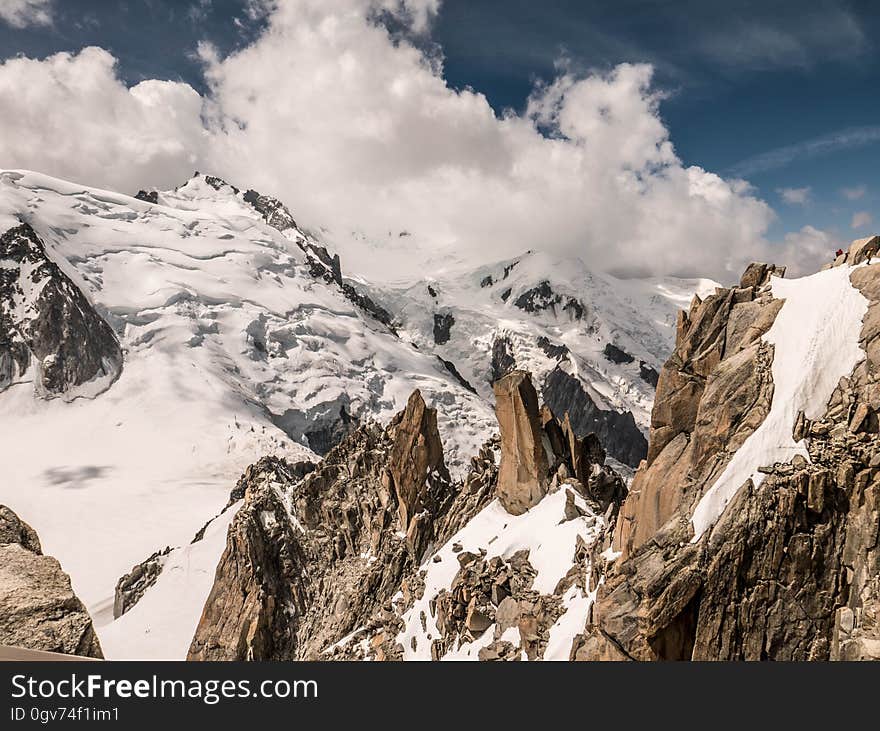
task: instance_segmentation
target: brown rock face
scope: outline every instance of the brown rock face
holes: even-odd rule
[[[249,468],[235,492],[244,500],[229,528],[227,544],[188,655],[191,660],[278,660],[317,659],[328,647],[357,628],[381,625],[390,615],[391,601],[399,592],[411,596],[421,556],[432,541],[442,540],[491,500],[494,470],[489,449],[475,461],[475,468],[464,484],[452,485],[444,464],[434,413],[416,392],[386,430],[372,423],[359,428],[326,455],[325,459],[306,475],[279,459],[266,458]],[[393,646],[381,651],[393,658]]]
[[[62,570],[57,560],[41,554],[39,541],[34,530],[20,519],[8,507],[0,506],[0,645],[98,658],[102,657],[101,649],[88,612],[72,590],[69,577]]]
[[[437,425],[436,410],[427,407],[420,393],[417,389],[410,395],[406,408],[395,426],[394,442],[391,450],[388,468],[388,481],[397,498],[401,529],[405,532],[409,529],[415,515],[425,509],[436,507],[436,501],[431,494],[431,486],[437,478],[449,483],[449,475],[445,464],[442,445]]]
[[[36,532],[33,528],[23,521],[10,509],[6,506],[0,504],[0,544],[19,544],[24,548],[38,555],[42,554],[41,546]]]
[[[740,288],[752,288],[761,287],[769,283],[771,276],[784,277],[786,268],[760,262],[754,262],[748,265],[740,281]]]
[[[290,658],[294,651],[295,637],[288,627],[287,608],[303,608],[302,550],[274,484],[283,485],[289,477],[285,463],[266,458],[256,465],[241,508],[230,526],[226,548],[216,570],[215,581],[208,598],[188,654],[188,660],[261,660]]]
[[[652,417],[648,457],[635,476],[615,532],[614,547],[626,556],[645,542],[675,514],[689,508],[700,495],[701,480],[725,464],[730,455],[764,419],[772,399],[772,384],[769,373],[773,352],[759,340],[772,325],[782,305],[765,290],[770,277],[785,270],[768,264],[751,264],[747,269],[738,288],[720,289],[703,300],[695,298],[690,311],[680,318],[675,351],[661,370]]]
[[[501,460],[497,493],[500,501],[507,511],[514,515],[520,515],[538,503],[547,491],[548,463],[542,440],[542,431],[539,415],[538,397],[529,374],[523,371],[513,371],[495,383],[496,412],[501,432]]]
[[[573,651],[577,659],[807,660],[812,659],[880,659],[880,427],[876,416],[880,395],[880,265],[853,270],[850,280],[871,303],[863,324],[860,343],[869,356],[836,389],[821,420],[811,421],[799,413],[791,425],[796,439],[805,438],[810,460],[797,457],[790,463],[760,466],[766,477],[757,488],[749,481],[737,494],[713,529],[694,544],[689,520],[696,502],[722,471],[734,452],[766,417],[773,398],[772,347],[758,339],[772,323],[781,305],[762,292],[763,273],[748,270],[742,283],[755,282],[750,293],[741,288],[716,292],[716,301],[697,302],[683,323],[675,353],[664,368],[669,384],[681,373],[699,384],[696,406],[684,404],[677,411],[694,415],[678,422],[676,434],[661,431],[659,447],[652,442],[653,459],[640,467],[615,528],[614,546],[623,554],[607,568],[585,633]],[[711,337],[712,358],[706,359],[705,336],[710,329],[695,329],[696,323],[712,321],[726,307],[725,341]],[[655,413],[667,414],[679,391],[658,389]],[[708,373],[700,368],[718,357]]]
[[[846,263],[853,265],[862,263],[872,257],[876,257],[880,248],[880,237],[876,235],[854,241],[851,245],[846,253]]]
[[[397,642],[403,623],[402,616],[425,591],[423,559],[431,547],[444,545],[495,497],[500,477],[495,457],[501,440],[491,439],[471,461],[471,470],[462,483],[451,481],[444,465],[435,414],[416,392],[386,430],[372,423],[360,427],[329,453],[321,463],[306,470],[270,457],[249,467],[231,495],[242,502],[229,528],[227,543],[187,657],[194,660],[400,659],[405,651]],[[512,596],[525,652],[539,658],[547,645],[550,627],[562,611],[560,596],[577,580],[583,588],[585,547],[577,549],[571,575],[552,596],[541,596],[529,588],[536,573],[527,562],[527,550],[505,562],[462,552],[459,559],[462,570],[449,591],[432,598],[443,628],[431,647],[438,658],[465,636],[472,638],[486,631],[503,601]],[[622,479],[604,465],[605,455],[595,438],[580,439],[547,410],[531,435],[543,461],[533,473],[547,489],[577,491],[583,500],[568,494],[562,521],[585,516],[584,501],[596,515],[613,513],[626,493]],[[483,659],[516,658],[521,653],[509,643],[500,640],[500,634]],[[537,397],[532,400],[517,408],[537,421]],[[550,465],[541,445],[544,439],[553,440]],[[523,373],[525,394],[529,393],[528,375]]]
[[[117,581],[114,594],[113,617],[117,619],[132,608],[143,596],[148,589],[155,584],[158,579],[167,556],[172,551],[171,547],[167,547],[163,550],[155,552],[149,557],[135,566]]]
[[[497,490],[498,499],[508,512],[515,515],[522,514],[539,502],[549,490],[555,490],[563,483],[571,483],[575,490],[590,502],[597,512],[603,513],[613,504],[615,513],[626,494],[626,489],[620,477],[605,465],[606,456],[597,436],[591,433],[582,438],[577,436],[567,411],[561,421],[546,404],[538,411],[538,400],[529,372],[515,371],[495,383],[496,411],[501,431],[501,460]]]

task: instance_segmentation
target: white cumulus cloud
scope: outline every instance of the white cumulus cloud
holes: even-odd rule
[[[187,178],[204,152],[207,134],[201,122],[202,98],[189,85],[150,79],[128,89],[117,77],[114,57],[103,49],[91,47],[75,55],[60,53],[41,61],[24,58],[9,59],[0,65],[0,109],[7,110],[0,120],[0,167],[23,167],[88,184],[134,192],[142,185],[172,186]]]
[[[808,225],[797,231],[786,234],[782,245],[778,250],[774,261],[787,265],[787,276],[802,276],[814,273],[820,269],[822,265],[834,260],[836,250],[841,248],[846,249],[850,242],[839,238],[826,231]]]
[[[470,90],[455,91],[446,84],[437,61],[368,20],[377,8],[399,11],[403,4],[390,2],[300,0],[279,4],[264,35],[255,44],[227,58],[210,60],[207,70],[216,103],[225,117],[224,142],[212,147],[216,169],[287,199],[305,222],[328,226],[349,262],[375,276],[388,268],[378,253],[393,253],[397,267],[421,268],[414,246],[444,262],[453,256],[479,258],[514,256],[529,248],[545,248],[582,257],[600,267],[623,270],[729,272],[739,268],[760,243],[773,212],[743,184],[679,162],[658,111],[659,98],[651,91],[651,67],[623,64],[608,74],[579,78],[565,75],[535,92],[524,115],[496,114],[483,95]],[[420,29],[428,22],[434,3],[407,4]],[[345,236],[355,230],[374,245],[346,246]]]
[[[851,223],[851,228],[856,230],[865,228],[871,225],[873,221],[872,215],[866,211],[861,211],[854,213]]]
[[[33,25],[49,25],[52,21],[52,10],[53,0],[0,0],[0,20],[4,21],[15,28],[22,28]]]
[[[804,205],[810,200],[811,194],[811,187],[803,187],[801,188],[782,188],[777,191],[785,203],[796,205]]]

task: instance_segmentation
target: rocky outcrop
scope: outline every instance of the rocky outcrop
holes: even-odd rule
[[[604,357],[615,364],[626,364],[634,362],[634,357],[613,344],[611,343],[606,343],[603,352]]]
[[[450,338],[450,332],[452,327],[455,323],[455,319],[453,315],[448,313],[434,313],[433,335],[435,344],[440,345],[446,344]]]
[[[435,646],[434,659],[439,659],[443,654],[439,649],[454,647],[457,639],[462,637],[477,638],[490,629],[492,633],[492,642],[479,650],[478,658],[485,661],[506,660],[519,660],[523,652],[529,660],[542,658],[547,645],[550,628],[561,614],[562,603],[558,595],[542,595],[532,588],[536,572],[529,562],[529,551],[523,550],[515,553],[508,559],[496,556],[488,560],[483,556],[467,551],[458,552],[457,557],[460,568],[448,589],[440,592],[435,601],[437,625],[442,637]],[[517,645],[505,638],[511,629],[516,631]]]
[[[472,393],[477,394],[477,392],[473,385],[463,377],[454,363],[439,356],[437,356],[438,360],[444,367],[455,379],[460,385]]]
[[[566,421],[559,422],[546,408],[541,414],[528,374],[513,374],[507,382],[511,410],[499,409],[504,437],[489,441],[471,461],[470,472],[462,482],[453,482],[446,469],[434,412],[415,391],[402,412],[384,429],[373,423],[360,426],[311,470],[298,470],[281,459],[265,458],[247,470],[231,497],[243,501],[228,531],[227,544],[189,651],[190,660],[399,659],[406,654],[399,639],[409,610],[425,596],[425,567],[438,561],[437,548],[444,547],[503,491],[497,456],[500,452],[504,472],[565,497],[557,502],[560,523],[576,520],[583,531],[597,523],[598,510],[612,516],[626,492],[622,480],[603,464],[605,455],[595,438],[579,439]],[[459,575],[452,586],[431,599],[432,613],[443,627],[430,651],[438,658],[466,638],[473,639],[486,629],[486,620],[497,624],[498,639],[483,653],[485,660],[516,656],[541,657],[550,639],[550,629],[565,610],[562,596],[576,583],[586,593],[585,546],[573,551],[571,575],[550,594],[537,592],[532,586],[537,570],[531,566],[528,549],[506,559],[462,555]],[[509,646],[506,621],[518,627],[520,645]],[[503,442],[519,429],[521,433],[506,449]]]
[[[512,371],[516,369],[516,360],[513,351],[513,347],[509,337],[505,335],[500,335],[493,340],[490,373],[490,383],[493,384],[505,376]]]
[[[567,414],[560,422],[548,406],[539,409],[538,397],[528,372],[514,371],[495,384],[496,410],[501,432],[501,456],[496,495],[507,512],[519,516],[538,503],[548,491],[570,480],[577,481],[576,491],[593,504],[597,512],[603,513],[612,505],[617,508],[626,494],[626,489],[618,475],[605,466],[605,453],[596,434],[578,437]]]
[[[877,255],[880,250],[880,236],[875,235],[868,237],[853,241],[849,248],[843,253],[835,258],[833,262],[822,268],[824,269],[834,266],[851,265],[856,265],[869,260]]]
[[[550,358],[560,361],[568,357],[570,351],[566,345],[562,344],[555,344],[546,337],[540,335],[537,339],[537,344],[546,355]]]
[[[135,197],[136,199],[152,204],[158,204],[158,191],[151,191],[139,190]]]
[[[167,547],[161,551],[156,552],[146,559],[133,567],[131,571],[120,578],[117,582],[114,594],[113,617],[117,619],[132,608],[143,596],[146,591],[156,583],[162,570],[165,559],[171,551],[171,547]]]
[[[205,183],[214,189],[219,191],[226,187],[230,188],[235,195],[239,194],[240,192],[239,188],[229,183],[220,177],[207,174],[204,177]],[[193,177],[197,177],[201,175],[197,170]]]
[[[301,549],[285,507],[273,486],[286,484],[289,474],[284,463],[266,458],[255,466],[245,502],[229,529],[226,549],[217,567],[215,581],[206,603],[188,655],[190,660],[244,660],[289,659],[294,651],[295,633],[291,631],[286,616],[288,607],[297,607],[297,600],[304,594]]]
[[[538,397],[528,373],[521,371],[514,371],[495,383],[496,412],[501,432],[501,462],[497,492],[499,500],[510,514],[519,515],[538,503],[547,492],[549,468],[542,440],[542,430],[539,418]]]
[[[659,373],[654,368],[643,361],[640,361],[639,366],[639,374],[641,379],[656,389],[659,379]]]
[[[437,425],[436,410],[427,407],[420,393],[417,389],[410,397],[405,410],[391,424],[394,436],[387,467],[383,475],[383,488],[396,497],[400,526],[417,557],[421,559],[421,551],[432,537],[432,532],[424,516],[437,516],[440,508],[449,497],[450,477],[444,461],[443,450]]]
[[[745,481],[709,532],[695,536],[691,520],[696,505],[751,434],[764,422],[773,401],[773,346],[762,339],[784,304],[766,289],[771,275],[780,273],[767,265],[751,265],[739,285],[694,302],[680,320],[676,349],[661,373],[654,410],[649,456],[637,473],[615,527],[614,547],[619,556],[606,567],[586,631],[574,648],[576,659],[750,660],[880,659],[880,578],[880,442],[876,414],[880,404],[880,316],[880,265],[851,270],[850,280],[871,304],[862,324],[861,344],[867,355],[850,376],[840,380],[821,419],[792,414],[793,440],[804,440],[808,457],[797,455],[789,462],[757,466],[764,479]]]
[[[487,500],[492,492],[475,481],[464,489],[450,483],[436,426],[436,411],[427,407],[417,391],[386,430],[374,424],[363,425],[335,447],[315,469],[300,477],[282,460],[266,458],[247,471],[242,504],[229,529],[227,544],[189,653],[190,659],[315,659],[320,651],[385,610],[408,576],[413,575],[424,551],[456,510],[482,508],[483,500],[461,500],[464,494],[482,493]]]
[[[44,398],[94,395],[109,387],[121,371],[123,359],[121,348],[113,331],[71,279],[48,257],[44,243],[28,224],[22,224],[0,235],[0,392],[34,367],[34,391]]]
[[[748,265],[741,278],[739,288],[761,288],[768,284],[772,276],[784,277],[787,268],[761,262],[753,262]]]
[[[542,281],[536,286],[520,294],[514,302],[515,306],[527,312],[534,313],[549,311],[555,316],[565,314],[571,319],[583,319],[585,312],[585,306],[575,298],[555,292],[548,281]]]
[[[36,555],[42,555],[41,545],[36,531],[29,525],[23,521],[7,506],[0,505],[0,545],[17,544]]]
[[[296,223],[292,215],[285,205],[279,200],[270,196],[262,195],[255,190],[249,189],[243,195],[243,200],[254,208],[263,218],[267,224],[280,231],[296,228]]]
[[[0,506],[0,645],[98,658],[102,657],[101,649],[89,615],[82,603],[73,593],[68,575],[63,572],[58,561],[51,557],[42,555],[38,538],[34,530],[20,519],[7,506]]]
[[[351,284],[347,281],[343,281],[339,286],[346,298],[376,320],[386,326],[392,333],[396,334],[396,328],[391,313],[366,294],[358,290]]]

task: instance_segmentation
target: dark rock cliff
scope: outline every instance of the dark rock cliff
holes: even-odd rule
[[[580,381],[560,368],[556,368],[548,374],[542,390],[545,402],[555,414],[563,416],[567,413],[576,434],[581,437],[591,434],[596,434],[609,455],[623,463],[635,467],[648,453],[648,443],[635,421],[631,412],[621,412],[599,408],[583,387]]]
[[[62,396],[90,382],[94,392],[105,390],[120,373],[123,361],[122,350],[112,329],[68,276],[48,256],[43,242],[29,225],[23,224],[0,235],[0,392],[22,376],[32,364],[35,368],[35,392],[44,397]]]

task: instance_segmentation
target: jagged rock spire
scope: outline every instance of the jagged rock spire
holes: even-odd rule
[[[542,439],[542,430],[539,414],[538,397],[528,372],[516,370],[503,377],[493,385],[496,398],[496,413],[501,433],[501,459],[497,493],[499,499],[506,510],[513,515],[520,515],[538,503],[547,492],[549,467]]]
[[[409,398],[405,409],[394,426],[395,433],[387,470],[388,486],[392,488],[397,499],[401,530],[405,532],[409,529],[415,516],[424,509],[433,507],[428,481],[430,477],[440,476],[448,482],[449,475],[445,464],[442,444],[437,425],[437,411],[427,406],[419,390],[415,390]]]
[[[596,435],[591,433],[582,438],[576,435],[567,411],[561,421],[546,405],[539,411],[537,394],[528,372],[516,370],[495,383],[496,411],[501,432],[501,461],[496,495],[508,513],[521,515],[539,502],[547,493],[565,482],[570,484],[599,511],[603,512],[613,505],[618,506],[627,492],[618,475],[605,466],[605,453]]]

